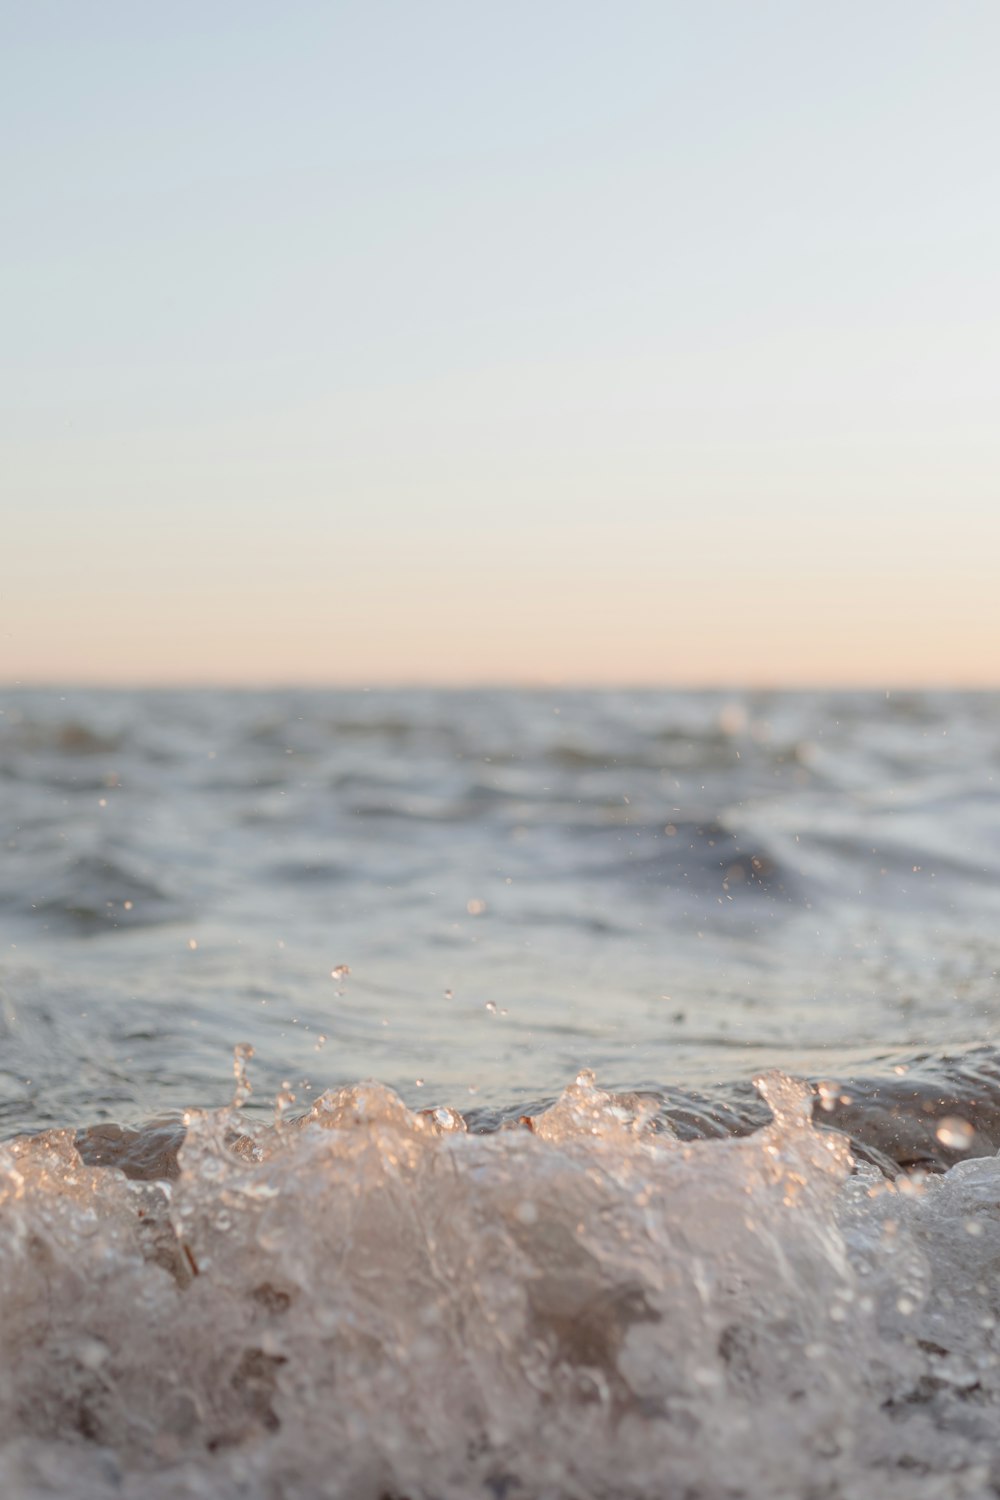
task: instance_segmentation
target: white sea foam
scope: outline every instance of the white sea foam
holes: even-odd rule
[[[813,1127],[808,1088],[774,1073],[761,1084],[776,1121],[745,1139],[685,1143],[654,1131],[641,1103],[604,1093],[584,1074],[535,1125],[473,1136],[450,1110],[414,1116],[391,1091],[371,1083],[322,1097],[304,1120],[263,1129],[230,1110],[191,1114],[176,1181],[130,1181],[117,1169],[82,1165],[71,1132],[53,1132],[0,1147],[0,1493],[8,1500],[38,1497],[247,1500],[376,1500],[382,1496],[451,1500],[662,1497],[897,1497],[993,1496],[1000,1439],[999,1291],[1000,1163],[969,1159],[939,1178],[891,1183],[869,1166],[856,1170],[845,1138]]]

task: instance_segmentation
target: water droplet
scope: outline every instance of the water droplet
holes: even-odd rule
[[[234,1107],[240,1108],[253,1091],[248,1077],[247,1064],[254,1055],[254,1049],[251,1043],[242,1043],[234,1047],[233,1058],[233,1071],[236,1082],[233,1101]]]
[[[944,1145],[952,1149],[960,1151],[967,1151],[973,1143],[976,1132],[970,1123],[958,1116],[946,1116],[940,1120],[935,1132],[938,1140]]]
[[[497,1013],[497,1007],[495,1003],[489,1000],[485,1005],[485,1010],[491,1015],[495,1016]]]

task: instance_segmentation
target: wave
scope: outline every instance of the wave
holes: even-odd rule
[[[102,755],[120,751],[125,743],[125,737],[119,733],[97,729],[77,718],[48,722],[11,714],[7,715],[2,734],[2,743],[5,749],[34,754],[52,753],[69,757]]]
[[[604,1092],[586,1073],[526,1124],[506,1117],[487,1132],[448,1108],[413,1113],[387,1088],[367,1083],[324,1095],[298,1120],[283,1097],[275,1126],[255,1123],[236,1107],[163,1120],[130,1139],[104,1127],[104,1166],[95,1133],[53,1131],[0,1146],[0,1306],[7,1354],[0,1383],[0,1483],[6,1496],[151,1497],[493,1500],[804,1495],[914,1497],[986,1495],[1000,1431],[999,1292],[992,1271],[1000,1219],[1000,1162],[968,1157],[974,1126],[938,1113],[936,1139],[966,1158],[938,1176],[890,1176],[856,1158],[844,1133],[818,1127],[813,1113],[845,1096],[773,1073],[758,1081],[752,1133],[685,1141],[668,1099]],[[919,1111],[924,1079],[908,1086]]]
[[[970,1048],[951,1058],[925,1054],[892,1062],[890,1070],[835,1079],[815,1077],[805,1081],[811,1091],[813,1124],[846,1137],[854,1157],[878,1166],[887,1178],[915,1168],[939,1174],[970,1155],[996,1154],[1000,1149],[1000,1054],[993,1048]],[[625,1117],[641,1120],[644,1134],[662,1134],[686,1142],[746,1136],[765,1126],[771,1113],[754,1083],[738,1081],[703,1090],[659,1085],[600,1095]],[[175,1177],[186,1131],[183,1112],[175,1111],[135,1127],[103,1122],[79,1131],[75,1147],[86,1164],[114,1166],[137,1180]],[[446,1109],[451,1126],[482,1136],[521,1127],[544,1133],[557,1099],[549,1098],[503,1106],[479,1106],[461,1112]],[[953,1144],[941,1121],[962,1118],[968,1131]],[[422,1110],[420,1118],[441,1119],[439,1109]]]
[[[19,896],[19,904],[35,913],[84,929],[111,926],[146,926],[175,921],[180,913],[179,905],[157,881],[134,862],[99,853],[84,853],[59,861],[59,868],[39,878],[30,880]]]

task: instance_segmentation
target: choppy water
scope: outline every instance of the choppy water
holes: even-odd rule
[[[1000,1066],[995,1017],[1000,950],[1000,698],[992,695],[423,692],[127,693],[5,691],[0,713],[0,986],[0,1329],[0,1488],[5,1495],[325,1497],[990,1496],[1000,1492]],[[233,1100],[232,1049],[250,1043],[252,1095]]]

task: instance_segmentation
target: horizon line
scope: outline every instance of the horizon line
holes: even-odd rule
[[[994,680],[888,679],[882,683],[847,678],[770,680],[749,678],[692,680],[666,679],[623,680],[568,678],[539,680],[510,678],[482,679],[360,679],[308,678],[247,680],[227,678],[193,680],[184,678],[151,680],[90,678],[68,679],[44,678],[0,679],[0,692],[18,691],[173,692],[285,692],[308,691],[354,692],[394,692],[417,691],[444,692],[494,691],[499,692],[644,692],[737,693],[826,692],[876,693],[1000,693],[1000,677]]]

